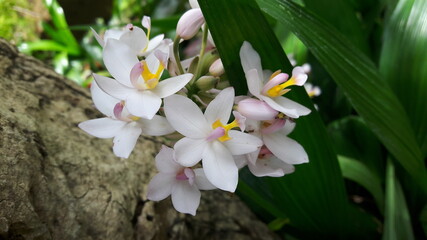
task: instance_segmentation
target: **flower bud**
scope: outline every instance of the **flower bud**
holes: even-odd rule
[[[215,85],[218,80],[217,79],[217,78],[210,76],[203,76],[196,81],[196,86],[202,91],[206,91],[212,89]]]
[[[219,58],[213,62],[209,69],[209,72],[212,76],[219,77],[223,74],[224,74],[224,68],[222,62],[220,58]]]
[[[202,12],[200,8],[194,8],[196,9],[191,9],[184,13],[179,20],[177,26],[176,32],[179,37],[185,40],[186,40],[190,39],[196,35],[201,27],[205,22]]]
[[[237,107],[237,111],[247,118],[254,120],[271,120],[275,118],[279,112],[270,107],[268,104],[263,101],[251,98],[249,98],[239,102]]]

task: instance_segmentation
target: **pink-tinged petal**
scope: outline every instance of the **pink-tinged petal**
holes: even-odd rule
[[[155,115],[151,120],[142,118],[137,121],[142,124],[140,124],[140,126],[142,130],[142,134],[146,135],[155,136],[161,136],[169,134],[175,132],[175,130],[170,124],[165,117],[159,116],[160,115]]]
[[[262,86],[263,82],[263,77],[262,73],[263,73],[262,69],[261,60],[259,54],[254,50],[252,46],[249,42],[245,41],[242,45],[241,49],[240,50],[240,57],[242,66],[245,73],[247,74],[249,70],[254,69],[256,70],[256,78],[260,80]]]
[[[308,115],[311,111],[311,110],[298,103],[284,97],[278,96],[280,97],[270,98],[262,95],[261,94],[260,99],[264,100],[270,107],[278,111],[283,113],[288,116],[292,118],[298,118],[299,116],[303,116]]]
[[[237,111],[234,111],[232,112],[234,117],[235,117],[235,121],[236,120],[241,131],[244,132],[246,128],[246,117],[241,114]]]
[[[143,16],[142,20],[141,21],[141,25],[148,30],[149,29],[151,29],[151,18],[148,16]]]
[[[250,119],[255,120],[261,121],[264,120],[271,120],[275,118],[279,112],[271,107],[266,102],[259,100],[251,98],[249,98],[239,102],[237,107],[237,111],[244,116]]]
[[[200,8],[194,8],[196,9],[191,9],[184,13],[179,20],[177,24],[176,33],[181,38],[186,40],[190,39],[196,35],[199,31],[201,27],[205,22],[205,21],[204,17]]]
[[[94,119],[82,122],[77,126],[80,128],[84,131],[93,136],[100,138],[111,138],[117,135],[126,124],[126,122],[109,118],[100,118],[98,119]]]
[[[274,133],[266,135],[263,135],[263,139],[266,146],[276,157],[282,160],[287,163],[292,165],[306,163],[309,161],[308,156],[303,147],[299,143],[294,140],[287,137],[282,131],[279,131]]]
[[[141,28],[134,26],[130,27],[132,28],[126,30],[122,35],[119,40],[125,43],[125,44],[129,46],[136,55],[142,51],[144,49],[145,49],[148,43],[147,37],[145,33]]]
[[[173,206],[178,212],[190,214],[194,216],[196,215],[196,211],[200,203],[201,194],[195,185],[191,186],[187,181],[177,181],[174,185],[172,189],[171,197]]]
[[[213,124],[215,121],[220,120],[222,124],[227,124],[231,113],[234,102],[234,88],[230,87],[228,87],[220,92],[215,98],[215,99],[210,102],[206,109],[204,114],[208,122],[208,124]]]
[[[164,101],[164,108],[165,114],[167,118],[170,123],[177,131],[185,136],[193,138],[205,138],[213,128],[207,123],[206,119],[197,105],[189,99],[183,96],[177,95],[173,95],[168,97]]]
[[[269,122],[272,123],[267,127],[263,127],[261,131],[262,133],[263,134],[270,134],[277,131],[281,130],[285,125],[286,121],[285,119],[282,119],[278,118],[280,119],[275,119]]]
[[[296,79],[295,80],[295,85],[302,86],[304,85],[308,77],[303,67],[295,67],[292,72],[292,78]]]
[[[95,38],[102,48],[103,46],[104,48],[105,43],[102,37],[91,27],[90,28]]]
[[[113,117],[115,115],[114,114],[113,110],[115,106],[120,100],[111,96],[100,89],[96,81],[93,81],[90,88],[93,102],[96,108],[105,115],[109,117]]]
[[[116,156],[123,158],[128,158],[130,154],[133,150],[135,146],[139,136],[140,136],[142,131],[135,122],[131,122],[122,128],[114,138],[113,143],[113,152],[114,152]]]
[[[147,119],[152,119],[156,113],[157,113],[160,108],[162,102],[160,97],[148,90],[144,90],[146,91],[140,91],[132,93],[134,94],[129,95],[127,99],[126,100],[126,106],[130,113],[135,116],[141,117]]]
[[[178,164],[174,159],[174,150],[171,148],[164,145],[163,145],[160,151],[156,156],[155,158],[156,166],[157,170],[162,173],[168,173],[176,175],[177,173],[181,171],[184,167]]]
[[[203,153],[205,149],[207,146],[207,142],[203,139],[193,139],[185,137],[181,139],[174,145],[175,152],[174,150],[174,159],[181,165],[187,167],[191,167],[197,164],[202,158]]]
[[[103,57],[104,63],[107,69],[114,78],[122,84],[129,87],[132,87],[129,76],[131,71],[135,64],[139,62],[139,61],[134,51],[128,46],[125,43],[115,39],[109,39],[107,42],[103,52]]]
[[[169,56],[167,52],[164,52],[160,50],[155,50],[153,53],[155,56],[159,61],[161,65],[165,68],[167,68],[168,60]]]
[[[194,169],[195,177],[195,183],[199,190],[212,190],[217,188],[211,183],[209,181],[206,177],[206,176],[203,169],[201,168],[196,168],[198,169]]]
[[[208,180],[216,187],[225,191],[233,192],[236,190],[238,179],[238,169],[231,154],[227,148],[223,144],[218,141],[213,141],[206,147],[203,153],[203,157],[202,162],[204,171]]]
[[[172,187],[176,180],[175,179],[175,174],[161,173],[157,173],[151,180],[148,186],[147,197],[147,199],[154,201],[159,201],[164,199],[171,195],[172,191]]]
[[[186,84],[192,79],[193,75],[194,74],[185,74],[167,79],[159,82],[157,86],[152,90],[155,94],[161,98],[164,98],[170,96],[185,87]]]
[[[254,136],[249,134],[234,130],[230,130],[229,133],[230,138],[231,136],[231,140],[223,142],[224,146],[225,145],[232,155],[240,155],[250,153],[255,151],[263,145],[263,144],[262,140],[257,137]]]
[[[141,62],[137,62],[132,68],[130,74],[130,80],[132,84],[135,88],[139,88],[138,87],[142,81],[144,81],[141,77],[141,75],[144,69],[143,69],[144,67],[142,63]]]
[[[98,86],[106,93],[113,97],[121,100],[125,100],[128,96],[129,95],[138,90],[131,88],[130,88],[121,84],[117,81],[113,79],[99,75],[95,74],[93,74],[93,76]]]
[[[289,77],[289,75],[284,73],[280,73],[274,77],[265,84],[262,90],[262,94],[266,95],[268,91],[269,90],[275,86],[276,86],[283,83],[287,81]]]
[[[164,38],[164,34],[160,34],[153,38],[149,41],[147,49],[146,49],[144,54],[148,54],[160,46]]]
[[[251,94],[259,98],[260,96],[263,85],[263,79],[261,79],[256,69],[250,69],[249,71],[245,72],[245,76],[247,81],[248,89]]]

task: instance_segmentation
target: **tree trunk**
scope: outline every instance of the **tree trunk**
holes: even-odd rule
[[[83,240],[88,239],[144,239],[278,239],[247,208],[236,196],[218,191],[202,192],[202,200],[196,217],[177,213],[171,205],[170,200],[154,203],[146,200],[147,183],[156,172],[153,159],[161,144],[161,139],[153,138],[144,138],[139,141],[136,148],[129,159],[122,160],[114,156],[111,149],[112,139],[100,139],[87,135],[76,126],[79,122],[103,116],[93,106],[89,92],[59,75],[39,61],[18,53],[15,47],[0,39],[0,186],[0,239],[58,239],[62,240],[75,239]]]

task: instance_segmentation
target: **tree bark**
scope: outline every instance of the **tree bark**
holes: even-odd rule
[[[80,239],[142,239],[279,239],[262,224],[235,195],[218,191],[210,191],[202,192],[202,200],[196,217],[177,213],[171,205],[170,199],[157,203],[146,201],[146,188],[150,179],[156,172],[153,159],[161,144],[161,139],[144,137],[138,143],[130,158],[125,160],[115,157],[111,149],[112,139],[98,139],[88,135],[78,128],[77,124],[88,119],[103,117],[93,106],[89,92],[59,75],[39,61],[21,54],[12,46],[5,41],[0,39],[0,186],[0,239]]]

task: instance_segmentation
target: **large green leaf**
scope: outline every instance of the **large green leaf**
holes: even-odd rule
[[[400,0],[386,25],[386,30],[384,36],[384,43],[381,55],[380,70],[384,77],[390,84],[403,105],[409,117],[424,155],[427,156],[427,55],[427,16],[427,1],[423,0]]]
[[[423,191],[427,193],[427,175],[422,158],[422,154],[404,109],[399,101],[388,85],[380,76],[373,63],[339,32],[309,11],[287,0],[257,0],[264,11],[285,25],[299,37],[322,64],[345,93],[355,109],[387,148],[399,162],[417,181]]]
[[[246,184],[255,189],[263,188],[261,192],[268,192],[260,196],[274,204],[281,211],[275,215],[280,217],[284,215],[290,219],[290,224],[302,233],[319,238],[349,238],[366,237],[374,230],[373,222],[367,217],[349,206],[341,174],[336,157],[329,140],[325,128],[305,91],[298,86],[286,95],[292,99],[306,106],[310,107],[313,111],[310,115],[297,120],[297,126],[292,136],[305,147],[310,159],[310,163],[298,166],[296,172],[282,178],[248,178]],[[239,51],[243,41],[249,41],[260,55],[264,68],[273,70],[281,69],[289,73],[292,69],[288,60],[273,32],[259,8],[253,0],[198,0],[224,65],[228,78],[238,94],[247,94],[246,82],[240,62]]]
[[[398,240],[402,239],[409,240],[414,240],[414,235],[412,230],[411,221],[408,209],[402,189],[396,177],[395,172],[395,168],[392,162],[388,161],[387,165],[386,174],[386,188],[385,211],[385,218],[384,227],[383,240]]]

